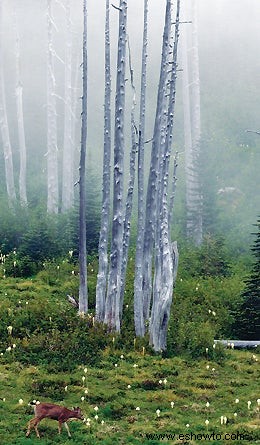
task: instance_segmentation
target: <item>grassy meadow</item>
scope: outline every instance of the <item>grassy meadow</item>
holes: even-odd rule
[[[44,419],[39,426],[42,444],[49,445],[53,443],[69,444],[158,444],[162,441],[158,437],[150,438],[148,434],[214,434],[238,433],[247,435],[247,440],[210,440],[203,443],[218,443],[251,444],[260,442],[260,415],[256,388],[259,381],[259,362],[255,360],[258,356],[250,351],[243,352],[230,350],[222,363],[209,360],[189,361],[179,357],[164,359],[158,356],[143,355],[143,351],[125,354],[108,347],[104,352],[102,361],[98,367],[89,367],[84,363],[72,372],[51,373],[38,366],[23,366],[15,361],[0,365],[0,432],[1,444],[35,444],[39,442],[33,430],[29,439],[25,437],[26,425],[33,414],[32,409],[27,403],[33,399],[61,404],[70,407],[80,405],[88,422],[72,421],[70,427],[72,438],[68,439],[65,427],[59,437],[57,433],[57,422]],[[201,442],[194,440],[181,440],[177,439],[164,441],[175,444],[180,443],[192,444]],[[221,426],[221,416],[228,418],[226,423]]]
[[[145,444],[155,445],[161,443],[184,444],[242,444],[249,445],[260,442],[260,393],[256,389],[260,382],[258,350],[239,351],[230,349],[224,350],[219,346],[213,347],[212,335],[221,331],[223,325],[227,326],[230,320],[230,307],[241,289],[241,281],[233,274],[227,277],[202,279],[179,276],[173,310],[177,315],[169,329],[169,346],[171,354],[155,355],[149,348],[147,340],[135,340],[132,322],[131,280],[127,281],[124,324],[121,337],[106,333],[105,329],[96,324],[91,314],[81,320],[76,311],[67,301],[66,294],[76,295],[78,283],[77,271],[72,264],[64,263],[60,266],[46,264],[44,270],[31,279],[5,277],[2,270],[0,287],[0,445],[31,445],[39,442],[33,429],[29,438],[25,436],[28,421],[33,417],[33,408],[27,404],[33,400],[46,401],[63,405],[67,407],[80,406],[87,421],[71,421],[70,426],[72,438],[68,438],[65,427],[59,437],[57,422],[45,419],[40,424],[41,444],[80,444],[84,445]],[[93,307],[96,271],[96,264],[88,264],[90,311]],[[176,352],[172,336],[185,337],[191,331],[190,343],[184,342],[181,353]],[[193,355],[188,353],[188,347],[193,351]],[[196,348],[201,351],[196,358]],[[204,438],[205,433],[212,438]],[[178,330],[173,329],[179,323]]]

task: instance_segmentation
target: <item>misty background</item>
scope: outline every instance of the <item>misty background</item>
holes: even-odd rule
[[[259,175],[260,167],[260,136],[245,130],[260,130],[259,110],[260,98],[260,60],[259,56],[260,38],[260,5],[258,0],[219,0],[200,0],[198,25],[199,43],[202,135],[202,150],[200,165],[203,181],[207,231],[211,230],[229,240],[237,251],[248,247],[251,241],[250,234],[259,213],[260,189]],[[19,159],[16,109],[15,100],[15,39],[12,10],[16,10],[21,49],[21,68],[23,88],[25,132],[27,148],[27,181],[29,202],[34,205],[46,202],[46,83],[47,36],[46,13],[46,2],[42,0],[4,0],[2,37],[7,109],[15,172],[16,184],[18,183]],[[87,167],[94,193],[99,194],[101,189],[103,142],[104,64],[104,35],[105,1],[88,0],[88,122]],[[146,140],[152,137],[160,63],[165,4],[163,0],[149,0],[149,23]],[[58,56],[55,63],[55,71],[57,94],[58,144],[60,159],[62,159],[64,108],[63,100],[64,88],[65,20],[65,13],[60,2],[53,2],[53,15],[57,30],[54,34],[54,48]],[[174,149],[180,152],[174,226],[177,237],[184,232],[185,210],[184,149],[181,81],[182,75],[180,63],[178,76],[176,116],[174,136]],[[128,29],[138,101],[139,94],[143,14],[143,2],[139,0],[128,0]],[[73,36],[73,77],[81,68],[82,24],[82,1],[74,0],[72,10]],[[118,10],[111,7],[112,95],[115,89],[118,23]],[[0,194],[2,198],[6,195],[3,150],[0,140]],[[80,146],[81,72],[77,86],[78,101],[77,154]],[[131,87],[128,81],[126,128],[130,134]],[[131,146],[129,134],[126,144],[126,172],[128,168],[128,155]],[[151,144],[146,144],[147,174]],[[75,182],[77,178],[78,157],[75,161]],[[190,17],[181,17],[187,22]]]

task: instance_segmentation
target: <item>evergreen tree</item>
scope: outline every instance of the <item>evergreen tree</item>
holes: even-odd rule
[[[238,337],[244,340],[259,340],[260,324],[260,216],[256,224],[258,228],[257,233],[253,233],[256,235],[256,239],[252,248],[253,255],[255,256],[256,260],[253,265],[251,273],[249,277],[245,282],[246,286],[242,295],[243,299],[236,319],[235,332],[237,333]]]

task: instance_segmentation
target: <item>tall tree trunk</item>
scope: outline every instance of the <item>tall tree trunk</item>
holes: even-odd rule
[[[88,61],[87,52],[87,0],[83,0],[83,15],[84,19],[83,38],[83,64],[82,62],[83,77],[82,112],[81,137],[80,163],[79,174],[79,185],[80,189],[79,196],[79,260],[79,273],[80,277],[79,294],[79,314],[85,314],[88,310],[87,276],[87,263],[86,240],[86,154],[87,132],[87,65]]]
[[[196,245],[202,244],[202,201],[199,169],[200,137],[201,130],[200,127],[200,92],[199,69],[198,47],[197,26],[197,13],[196,11],[197,5],[195,0],[192,4],[191,10],[190,0],[186,0],[185,14],[187,19],[192,18],[192,24],[184,27],[182,43],[183,77],[183,99],[184,121],[185,155],[186,183],[186,198],[187,220],[187,237],[193,240]]]
[[[64,128],[63,151],[63,156],[62,199],[62,212],[65,212],[73,207],[74,187],[73,182],[73,158],[72,129],[73,122],[72,109],[72,40],[71,17],[71,11],[70,13],[71,4],[71,0],[66,0],[65,6],[66,10],[66,40],[65,63],[65,85],[64,98],[65,102],[64,119]]]
[[[135,180],[135,169],[137,146],[137,130],[135,122],[136,94],[134,82],[134,72],[132,66],[130,44],[128,35],[129,68],[130,72],[130,79],[132,91],[131,123],[131,148],[130,155],[129,176],[128,187],[126,199],[126,204],[124,216],[123,227],[123,243],[122,258],[121,279],[120,302],[120,319],[122,316],[124,295],[125,289],[126,272],[127,268],[128,260],[129,245],[130,235],[131,221],[133,205],[133,196]]]
[[[125,81],[126,47],[127,4],[127,0],[120,0],[119,15],[119,28],[118,47],[117,72],[115,110],[115,128],[114,151],[114,176],[113,199],[113,211],[112,234],[111,246],[110,265],[107,296],[104,321],[111,329],[115,329],[120,332],[120,299],[121,277],[122,253],[123,231],[123,174],[124,152],[124,123],[125,101]]]
[[[137,336],[144,336],[145,332],[144,314],[143,305],[143,261],[144,227],[144,153],[145,131],[146,94],[147,64],[148,31],[148,0],[144,0],[144,17],[143,34],[142,57],[141,85],[140,102],[139,132],[138,147],[138,212],[137,235],[136,249],[135,268],[134,293],[134,309],[135,331]]]
[[[47,0],[47,19],[48,41],[47,64],[47,189],[48,187],[47,196],[47,212],[57,214],[58,212],[59,197],[58,182],[58,159],[57,136],[56,111],[56,106],[55,87],[56,85],[54,71],[54,60],[53,37],[53,21],[51,5],[52,5],[52,0]]]
[[[96,296],[96,318],[100,321],[104,321],[105,311],[105,299],[107,287],[108,259],[108,242],[109,226],[110,204],[110,170],[111,148],[111,78],[110,55],[110,1],[106,0],[106,15],[105,38],[105,92],[104,115],[104,145],[103,168],[102,210],[101,217],[101,225],[99,243],[99,267],[97,279]]]
[[[153,137],[150,169],[147,192],[146,205],[145,230],[144,235],[143,264],[143,305],[144,321],[148,320],[150,315],[150,306],[152,290],[152,264],[155,230],[155,225],[157,214],[156,208],[157,204],[157,194],[159,174],[159,157],[161,141],[161,133],[163,118],[163,110],[166,92],[167,75],[168,67],[168,60],[170,39],[171,21],[171,1],[167,0],[166,5],[165,22],[164,29],[160,75],[157,98],[157,104]]]
[[[151,315],[151,320],[149,328],[150,334],[150,343],[156,352],[167,348],[167,335],[171,304],[172,302],[174,281],[176,277],[178,261],[177,243],[171,243],[171,234],[168,199],[169,177],[169,171],[174,122],[177,69],[177,55],[179,35],[180,0],[177,0],[177,5],[175,27],[175,39],[173,49],[172,71],[171,75],[168,108],[165,112],[167,123],[164,136],[164,129],[162,126],[160,162],[160,170],[157,195],[157,217],[155,235],[155,260],[153,290],[153,301]]]
[[[5,165],[6,184],[7,190],[7,194],[10,207],[14,206],[16,199],[16,195],[14,183],[13,165],[12,150],[10,139],[6,108],[5,89],[4,74],[3,65],[4,67],[2,41],[3,43],[2,8],[2,0],[0,0],[0,126],[3,146]]]
[[[184,123],[184,135],[185,157],[185,167],[186,189],[186,204],[187,216],[186,214],[187,221],[186,223],[187,237],[191,237],[193,225],[192,226],[193,204],[193,180],[192,176],[193,168],[192,143],[191,120],[191,113],[189,85],[188,51],[187,32],[187,26],[191,26],[186,24],[183,28],[182,39],[182,88],[183,103]]]
[[[198,245],[202,244],[203,232],[202,208],[203,202],[201,188],[201,184],[199,168],[200,144],[201,142],[201,124],[200,101],[200,81],[199,62],[198,39],[198,25],[197,12],[198,4],[197,0],[193,0],[191,5],[192,11],[192,30],[191,43],[192,45],[190,57],[191,73],[191,108],[192,130],[192,149],[194,161],[194,173],[195,185],[194,196],[196,207],[196,212],[194,216],[194,230],[193,236],[195,244]]]
[[[26,175],[26,170],[27,164],[26,160],[27,156],[27,151],[26,147],[24,126],[23,111],[23,86],[21,78],[21,68],[20,45],[20,39],[18,29],[16,14],[14,9],[14,20],[15,42],[16,68],[16,106],[17,110],[18,132],[19,143],[20,157],[20,163],[19,186],[20,202],[21,206],[27,206],[27,198]]]

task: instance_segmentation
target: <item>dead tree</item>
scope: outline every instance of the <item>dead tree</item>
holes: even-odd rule
[[[114,156],[114,173],[113,196],[112,233],[111,246],[110,263],[107,295],[105,309],[105,316],[104,321],[110,328],[120,332],[120,298],[121,278],[122,256],[123,228],[123,175],[124,153],[124,123],[125,101],[125,76],[126,54],[126,37],[127,15],[127,0],[120,0],[119,15],[119,28],[118,45],[117,68],[116,92],[115,107]]]
[[[167,85],[169,45],[170,45],[171,17],[171,1],[167,0],[166,5],[165,21],[163,38],[160,77],[157,96],[157,103],[152,144],[152,148],[150,168],[148,183],[146,200],[145,223],[144,237],[143,258],[143,275],[142,279],[143,285],[143,308],[144,320],[147,321],[150,316],[150,310],[152,290],[152,265],[154,244],[155,232],[155,226],[157,215],[157,194],[159,175],[159,159],[161,139],[161,131],[163,125],[164,107]]]
[[[172,66],[169,86],[168,103],[164,99],[164,106],[163,113],[166,117],[166,127],[162,126],[160,150],[159,176],[157,192],[157,215],[155,227],[155,257],[153,287],[153,295],[150,325],[149,324],[150,343],[155,351],[160,351],[166,349],[168,326],[173,295],[173,288],[176,277],[178,264],[178,257],[177,242],[171,243],[171,228],[169,214],[168,192],[169,186],[169,172],[174,120],[176,88],[177,68],[177,56],[179,33],[180,0],[177,0],[177,4],[175,26],[175,39],[173,47],[173,58],[170,64]]]
[[[88,310],[87,274],[87,263],[86,240],[86,155],[87,133],[87,72],[88,61],[87,48],[87,0],[83,0],[83,15],[84,19],[83,32],[83,60],[82,64],[83,80],[82,105],[81,139],[81,141],[79,175],[79,274],[80,278],[79,291],[79,314],[85,314]]]
[[[65,6],[66,16],[66,33],[65,66],[65,80],[64,103],[64,125],[63,148],[62,186],[62,201],[61,208],[63,213],[71,209],[73,205],[74,192],[73,163],[74,158],[73,153],[74,150],[72,136],[73,138],[72,93],[72,38],[71,15],[71,0],[66,0]]]
[[[16,105],[17,113],[18,133],[19,145],[20,161],[19,184],[19,188],[20,202],[21,206],[26,207],[27,205],[27,191],[26,182],[27,160],[27,151],[26,146],[24,125],[23,110],[23,87],[21,73],[20,39],[17,22],[16,12],[14,9],[14,21],[15,43],[16,72]]]
[[[53,31],[54,21],[52,15],[52,0],[47,0],[47,22],[48,40],[47,63],[47,209],[48,213],[52,213],[57,214],[58,212],[59,199],[58,180],[58,158],[57,135],[56,108],[56,84],[54,70],[54,59],[55,53],[53,45]]]
[[[193,1],[191,6],[190,0],[186,0],[186,4],[185,13],[188,18],[191,16],[192,20],[191,24],[184,26],[183,35],[182,55],[183,65],[183,99],[184,121],[185,149],[186,187],[187,230],[187,237],[192,240],[196,245],[200,245],[202,241],[202,201],[199,166],[200,146],[201,131],[200,106],[200,90],[199,67],[198,42],[197,21],[197,4],[196,0]]]
[[[137,336],[144,336],[145,332],[144,314],[143,305],[143,254],[144,232],[145,209],[144,202],[144,155],[145,133],[146,94],[147,64],[148,32],[148,0],[144,0],[143,38],[142,51],[141,85],[140,100],[140,109],[138,143],[138,210],[137,235],[135,265],[134,296],[134,308],[135,330]]]
[[[4,70],[3,50],[2,46],[3,38],[2,13],[2,0],[0,0],[0,127],[3,145],[4,158],[5,164],[5,170],[6,182],[7,194],[10,207],[13,207],[16,201],[16,195],[14,181],[13,164],[12,149],[10,139],[9,129],[7,116],[6,105],[5,91]]]
[[[99,241],[99,266],[97,279],[96,296],[96,318],[100,321],[104,321],[105,311],[105,299],[107,287],[108,261],[108,249],[109,227],[110,205],[110,170],[111,148],[111,77],[110,54],[110,4],[109,0],[106,0],[106,14],[105,37],[105,90],[104,113],[104,145],[103,168],[102,206],[100,236]]]

